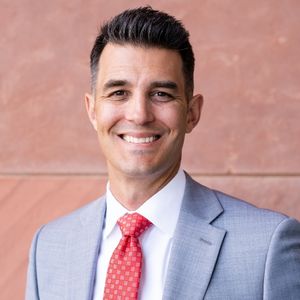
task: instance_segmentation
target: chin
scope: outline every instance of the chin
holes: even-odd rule
[[[150,176],[160,172],[158,171],[162,168],[159,166],[154,165],[152,164],[148,164],[139,163],[135,164],[128,164],[127,166],[123,166],[123,168],[119,168],[120,172],[126,176],[131,177],[139,177],[141,178],[146,176]]]

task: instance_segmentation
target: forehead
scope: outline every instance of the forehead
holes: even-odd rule
[[[153,80],[172,80],[177,82],[177,84],[183,84],[184,80],[182,63],[182,59],[177,51],[163,48],[138,46],[127,44],[122,45],[109,43],[105,47],[100,57],[99,62],[98,83],[101,84],[105,81],[113,79],[125,79],[130,81]]]

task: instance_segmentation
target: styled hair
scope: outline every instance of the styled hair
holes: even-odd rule
[[[104,48],[108,43],[112,43],[121,45],[126,44],[130,44],[138,46],[163,48],[177,51],[180,55],[183,63],[183,73],[185,80],[185,89],[188,96],[193,95],[194,83],[193,75],[194,73],[194,54],[189,39],[189,34],[180,21],[169,15],[163,12],[155,10],[148,6],[126,10],[113,18],[102,26],[93,46],[90,56],[91,82],[93,92],[95,89],[99,65],[99,59]]]

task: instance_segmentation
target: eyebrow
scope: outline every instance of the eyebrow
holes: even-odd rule
[[[124,86],[128,84],[128,81],[124,80],[115,80],[114,79],[107,81],[104,85],[104,91],[111,88],[115,87]]]
[[[151,83],[150,87],[153,88],[165,88],[173,90],[178,90],[178,86],[175,82],[171,81],[155,81]]]
[[[167,81],[155,81],[150,84],[150,87],[151,89],[156,88],[165,88],[177,91],[178,90],[178,86],[175,82],[166,80]],[[121,87],[129,84],[130,83],[126,80],[117,80],[111,79],[104,84],[104,91],[105,91],[111,88],[117,87]]]

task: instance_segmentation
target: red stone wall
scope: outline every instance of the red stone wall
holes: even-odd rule
[[[296,0],[236,1],[232,0],[144,1],[110,1],[82,0],[74,1],[4,0],[1,4],[0,17],[1,39],[0,56],[0,267],[0,299],[23,299],[29,246],[34,232],[40,225],[77,207],[95,198],[104,191],[106,174],[105,163],[98,146],[96,136],[89,123],[84,108],[84,93],[89,90],[89,52],[101,22],[126,8],[150,4],[155,8],[166,10],[183,21],[190,32],[196,55],[196,92],[201,92],[206,97],[201,121],[197,129],[187,137],[183,165],[195,178],[205,184],[242,198],[259,206],[277,210],[300,219],[300,62],[300,41],[299,37],[300,19],[300,2]]]

